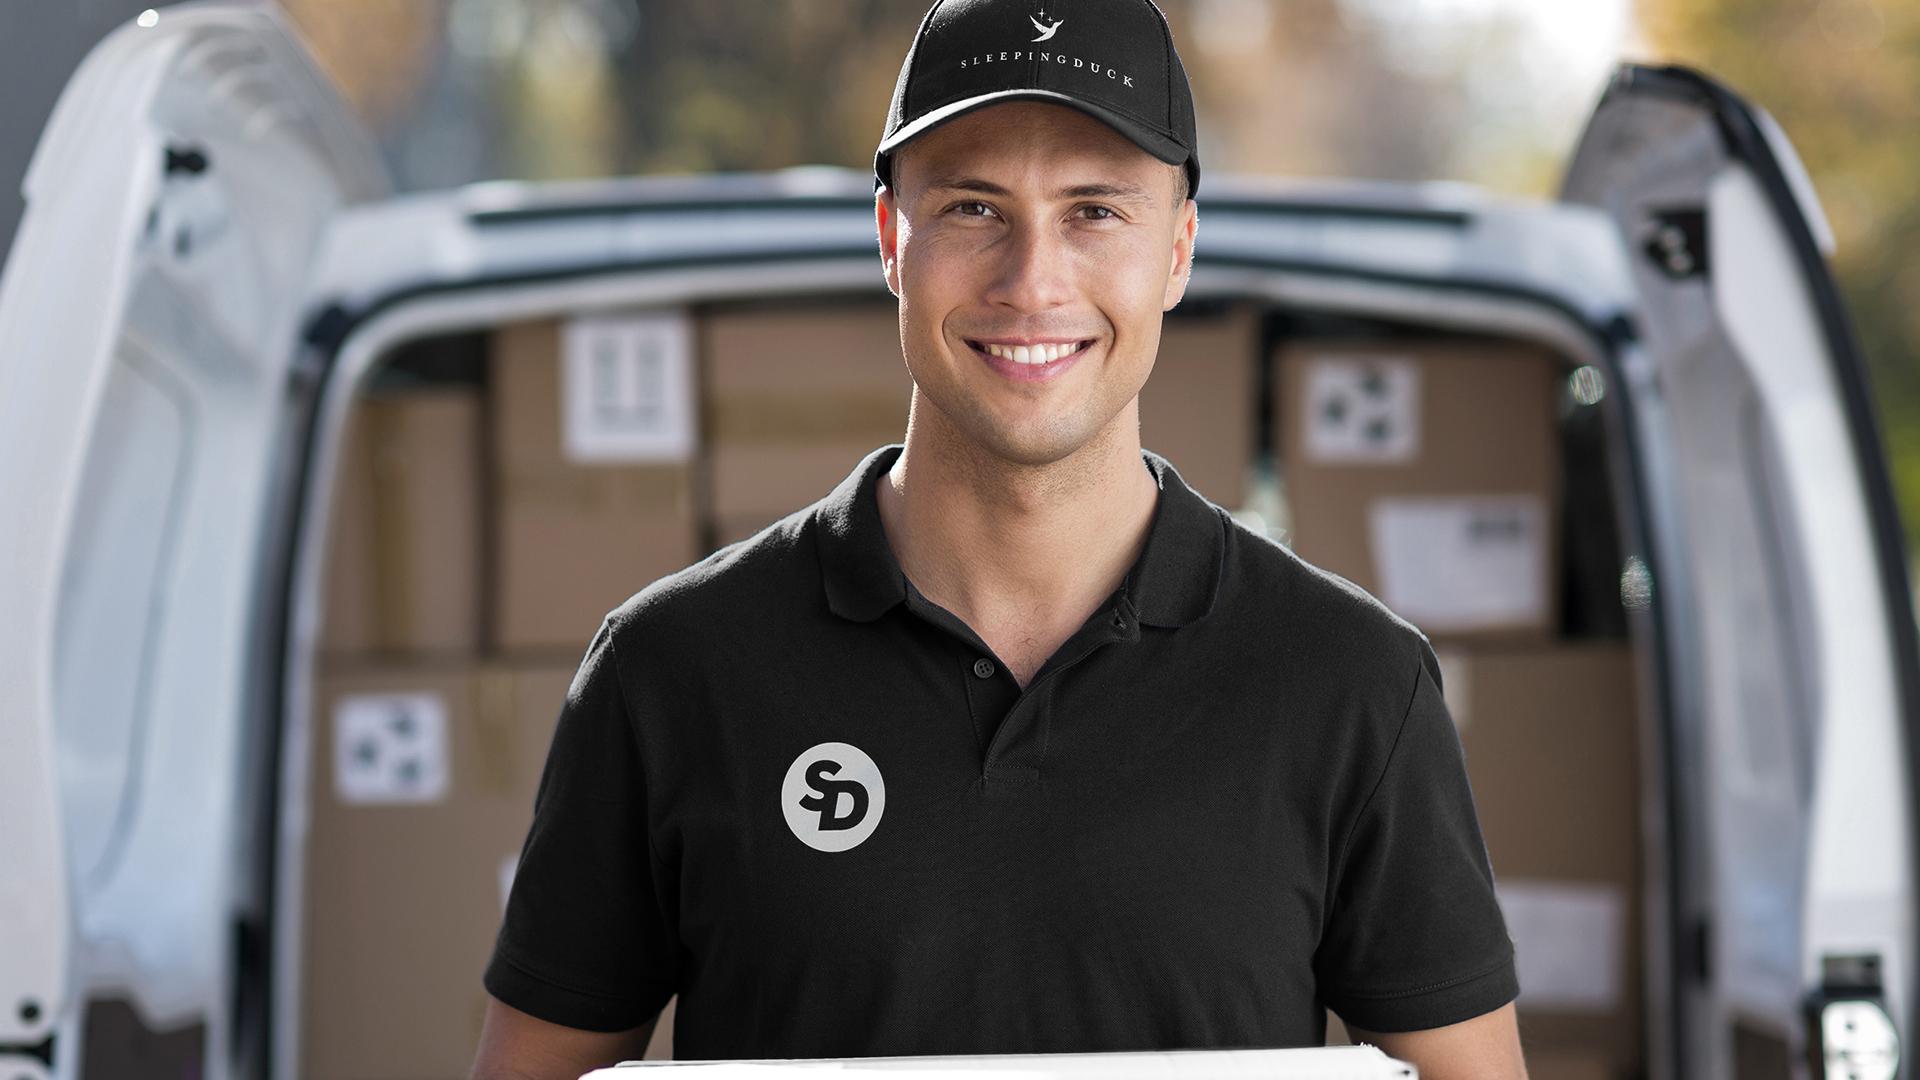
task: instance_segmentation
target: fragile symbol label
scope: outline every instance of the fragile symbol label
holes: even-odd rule
[[[1301,420],[1306,455],[1314,461],[1377,464],[1411,461],[1419,452],[1419,371],[1413,362],[1402,358],[1323,358],[1312,361],[1305,370]]]
[[[446,704],[438,695],[427,693],[356,694],[339,699],[333,711],[335,795],[343,802],[353,804],[400,804],[437,802],[446,796],[449,781]]]

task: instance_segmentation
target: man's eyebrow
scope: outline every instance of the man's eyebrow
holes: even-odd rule
[[[1147,202],[1153,198],[1144,188],[1132,184],[1098,182],[1069,186],[1055,191],[1055,198],[1103,198],[1125,201]],[[964,176],[939,177],[927,185],[927,191],[959,191],[974,192],[1004,197],[1012,193],[1003,187],[981,178]]]

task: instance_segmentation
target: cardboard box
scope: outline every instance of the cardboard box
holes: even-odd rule
[[[1530,1063],[1535,1056],[1569,1058],[1630,1072],[1643,1064],[1641,877],[1639,735],[1635,673],[1631,653],[1624,641],[1595,641],[1442,651],[1446,700],[1460,730],[1473,796],[1520,969],[1520,1027]]]
[[[902,353],[896,305],[864,302],[717,310],[701,317],[698,337],[706,395],[703,416],[710,437],[712,514],[742,536],[826,495],[875,447],[904,440],[913,384]]]
[[[1275,419],[1293,549],[1304,559],[1356,582],[1433,637],[1538,640],[1552,636],[1559,622],[1559,454],[1557,411],[1563,371],[1555,356],[1542,348],[1507,341],[1343,340],[1289,342],[1277,352]]]
[[[692,563],[700,555],[695,492],[695,460],[632,463],[583,456],[569,448],[568,385],[563,373],[561,322],[547,321],[505,327],[493,335],[489,368],[491,517],[493,532],[488,576],[495,590],[489,643],[498,652],[579,656],[606,613],[652,581]]]
[[[1258,312],[1252,305],[1240,304],[1218,313],[1184,314],[1179,307],[1165,316],[1156,363],[1139,399],[1141,445],[1165,456],[1190,487],[1229,510],[1242,508],[1248,500],[1248,475],[1257,450],[1255,437],[1260,331]]]
[[[317,684],[305,897],[302,1075],[317,1080],[467,1075],[488,999],[480,980],[504,911],[505,890],[530,822],[534,792],[573,669],[565,666],[521,667],[448,663],[429,666],[382,665],[323,669]]]
[[[557,718],[575,669],[564,664],[520,665],[481,663],[334,665],[323,668],[317,685],[305,904],[302,1075],[316,1080],[467,1075],[488,1000],[480,979],[494,942]],[[369,708],[413,720],[410,735],[369,734],[364,723]],[[668,1002],[645,1054],[650,1059],[671,1057],[673,1002]],[[408,781],[404,773],[380,767],[383,754],[391,762],[414,754],[431,760]]]
[[[322,651],[329,656],[365,658],[381,654],[470,655],[480,644],[480,402],[476,388],[459,386],[433,386],[366,397],[355,404],[342,452],[329,521]]]

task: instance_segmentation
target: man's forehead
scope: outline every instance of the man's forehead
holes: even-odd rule
[[[1006,196],[1014,192],[1060,197],[1152,198],[1154,175],[1166,165],[1100,120],[1074,109],[1045,102],[1006,102],[957,117],[923,134],[895,151],[896,181],[901,160],[911,158],[916,187],[924,191],[961,190]]]
[[[1156,197],[1147,187],[1128,178],[1110,176],[1086,181],[1070,181],[1048,189],[1042,188],[1037,194],[1055,199],[1099,198],[1120,201],[1150,202]],[[1010,197],[1017,192],[992,179],[964,171],[943,171],[928,178],[922,189],[930,193],[957,192],[986,194],[1001,197]]]

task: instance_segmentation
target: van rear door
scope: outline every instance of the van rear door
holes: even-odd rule
[[[297,309],[321,229],[338,207],[386,192],[384,171],[363,134],[270,6],[198,4],[149,12],[103,39],[74,73],[50,118],[24,181],[25,213],[0,282],[0,631],[0,966],[0,1073],[77,1076],[90,1005],[114,998],[151,1031],[189,1032],[183,1055],[204,1057],[207,1076],[226,1076],[234,1020],[232,978],[249,947],[245,921],[263,907],[253,877],[245,759],[274,726],[253,678],[278,631],[260,606],[279,558],[270,505],[299,456],[287,435]]]
[[[1911,1039],[1914,978],[1914,726],[1920,686],[1905,550],[1862,361],[1827,263],[1833,242],[1802,165],[1772,118],[1706,77],[1681,68],[1624,65],[1601,98],[1568,170],[1563,199],[1604,209],[1618,222],[1641,298],[1624,391],[1633,396],[1648,478],[1649,567],[1631,567],[1623,593],[1640,598],[1663,657],[1661,756],[1671,811],[1664,865],[1649,868],[1672,885],[1656,920],[1673,928],[1663,960],[1675,992],[1668,1017],[1655,1017],[1656,1076],[1788,1075],[1793,1061],[1813,1053],[1828,1076],[1895,1076],[1896,1030]]]

